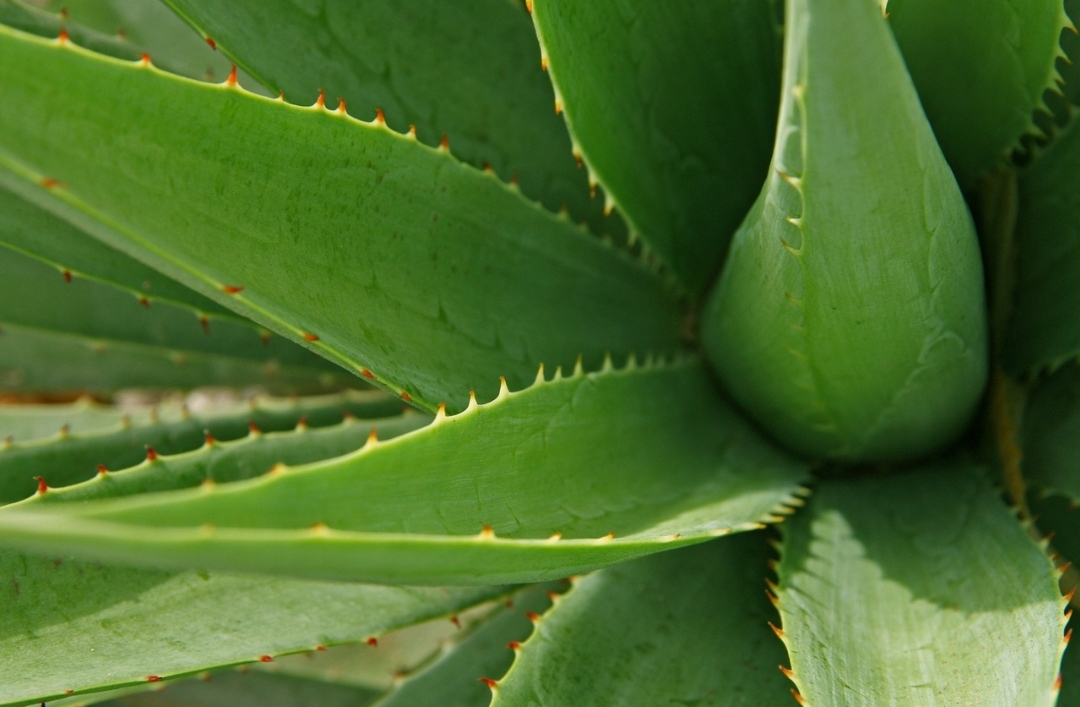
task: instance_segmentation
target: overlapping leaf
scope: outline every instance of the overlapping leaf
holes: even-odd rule
[[[223,86],[199,84],[6,29],[0,34],[0,183],[21,185],[28,198],[63,213],[95,235],[243,313],[432,410],[443,400],[452,412],[464,408],[470,388],[488,398],[496,393],[495,375],[504,374],[513,386],[524,385],[540,362],[570,366],[580,353],[588,365],[598,365],[605,351],[669,351],[677,345],[679,321],[674,300],[644,267],[532,204],[498,180],[378,124],[364,124],[321,107],[298,108]]]
[[[1053,705],[1062,640],[1064,603],[1057,586],[1058,571],[978,471],[960,466],[944,466],[884,477],[829,481],[817,488],[806,509],[781,527],[784,540],[779,572],[779,608],[794,681],[805,702],[816,707],[877,704],[912,705]]]
[[[251,481],[123,499],[31,509],[10,508],[0,512],[0,544],[41,551],[70,551],[88,557],[165,567],[222,568],[323,578],[411,583],[496,583],[554,578],[760,525],[796,499],[807,466],[774,450],[721,401],[700,361],[686,361],[558,378],[512,394],[505,390],[492,402],[451,417],[439,415],[430,427],[325,463],[287,469]]]
[[[699,290],[716,270],[729,239],[753,201],[766,173],[775,127],[780,74],[780,35],[772,3],[758,0],[689,0],[675,4],[643,1],[581,3],[568,0],[532,0],[533,15],[556,94],[556,110],[564,112],[572,137],[588,168],[626,218],[629,225],[692,290]]]
[[[521,646],[519,657],[507,675],[495,686],[492,707],[530,707],[534,705],[601,704],[622,707],[650,704],[782,705],[790,699],[787,684],[775,666],[784,659],[783,647],[766,625],[776,615],[761,589],[768,549],[762,533],[750,533],[619,565],[583,578],[539,621],[534,635]]]

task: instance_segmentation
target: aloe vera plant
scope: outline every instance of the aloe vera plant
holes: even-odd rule
[[[357,2],[83,0],[66,5],[0,0],[0,389],[0,607],[0,705],[50,704],[533,705],[1080,705],[1080,659],[1066,649],[1080,543],[1080,367],[1080,257],[1080,130],[1072,116],[1079,78],[1068,62],[1076,31],[1062,1],[777,0]],[[127,398],[208,387],[286,395],[238,403],[133,405]]]

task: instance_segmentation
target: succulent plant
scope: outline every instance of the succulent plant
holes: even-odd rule
[[[1067,58],[1080,42],[1061,0],[789,0],[356,2],[83,0],[62,10],[47,2],[0,0],[0,471],[0,705],[85,703],[434,706],[633,705],[1080,705],[1080,661],[1065,649],[1080,546],[1080,300],[1080,129],[1072,113],[1080,82]]]

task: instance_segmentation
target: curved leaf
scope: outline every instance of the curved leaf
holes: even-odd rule
[[[643,266],[536,206],[498,180],[377,123],[365,124],[321,107],[299,108],[223,86],[201,84],[0,28],[0,183],[21,185],[27,198],[61,211],[89,232],[244,314],[433,411],[444,400],[451,411],[464,409],[470,388],[485,397],[496,393],[495,375],[504,374],[513,385],[524,385],[540,362],[570,366],[580,353],[589,365],[598,365],[605,351],[671,351],[678,343],[679,318],[673,298]]]
[[[415,126],[419,141],[434,146],[446,135],[455,155],[478,168],[489,164],[504,181],[517,176],[523,193],[544,203],[552,211],[566,205],[577,219],[589,218],[598,234],[606,232],[601,200],[591,200],[585,172],[575,163],[566,129],[551,107],[555,98],[549,81],[540,68],[540,52],[527,15],[520,1],[484,0],[451,3],[423,0],[402,3],[391,0],[330,0],[316,13],[287,0],[242,0],[222,4],[203,0],[166,0],[177,12],[268,88],[284,92],[287,101],[313,103],[320,88],[330,97],[344,97],[353,115],[371,121],[379,108],[392,129],[402,133]]]
[[[249,481],[110,501],[0,511],[0,544],[43,551],[73,551],[83,556],[158,566],[213,567],[334,579],[414,583],[492,583],[545,580],[757,526],[798,499],[799,483],[806,478],[807,466],[774,450],[720,400],[700,362],[689,362],[586,374],[579,372],[514,393],[504,390],[496,400],[449,418],[440,414],[431,426],[333,461],[290,469]]]
[[[973,187],[979,175],[1005,158],[1011,148],[1019,146],[1021,135],[1033,128],[1032,115],[1037,109],[1048,110],[1043,101],[1044,90],[1055,89],[1060,78],[1054,62],[1064,54],[1058,41],[1062,30],[1072,25],[1065,13],[1062,0],[1034,0],[1019,6],[1005,0],[962,0],[943,3],[932,0],[887,0],[888,18],[934,132],[960,184],[966,189]]]
[[[278,436],[249,432],[249,424],[265,432],[291,430],[302,419],[313,428],[339,424],[346,413],[369,419],[398,413],[401,401],[386,395],[349,394],[295,400],[253,399],[250,404],[197,415],[178,410],[143,423],[120,422],[113,429],[84,433],[62,431],[53,438],[28,442],[14,441],[0,447],[0,504],[27,498],[37,486],[36,475],[55,488],[89,480],[87,484],[49,494],[49,498],[112,496],[161,488],[179,488],[197,484],[204,479],[244,478],[264,473],[277,462],[300,463],[333,457],[361,447],[370,430],[366,425],[347,423],[343,429],[326,434],[313,431],[292,436]],[[134,471],[100,477],[98,464],[113,472],[138,464],[147,458],[146,446],[154,450],[155,456],[187,452],[203,445],[205,432],[217,440],[233,440],[247,435],[248,444],[231,445],[212,442],[203,454],[195,453],[175,459],[163,458],[142,464]],[[418,414],[385,430],[386,436],[418,427],[427,417]]]
[[[533,17],[556,92],[556,111],[563,110],[574,141],[593,177],[605,188],[630,225],[691,290],[699,290],[715,272],[731,236],[753,201],[766,172],[775,129],[780,73],[780,33],[775,23],[773,4],[767,0],[684,0],[676,4],[641,1],[580,3],[573,0],[532,0]]]
[[[1022,420],[1019,441],[1023,456],[1021,461],[1023,474],[1028,484],[1046,491],[1062,493],[1080,502],[1080,469],[1076,466],[1080,458],[1080,367],[1071,362],[1048,377],[1039,380],[1028,393]]]
[[[1074,120],[1020,173],[1018,207],[1014,239],[1016,257],[1013,310],[1002,353],[1002,364],[1009,373],[1019,376],[1044,368],[1053,368],[1080,353],[1080,290],[1075,286],[1080,273],[1080,165],[1080,121]]]
[[[130,343],[163,348],[180,354],[195,353],[222,355],[240,359],[251,359],[267,365],[307,368],[341,374],[340,368],[285,339],[271,336],[248,323],[239,323],[232,318],[211,322],[207,317],[187,308],[164,303],[153,305],[148,298],[135,296],[111,286],[82,279],[68,279],[53,267],[0,246],[0,325],[13,325],[89,338],[103,342]]]
[[[226,308],[80,231],[61,219],[5,189],[0,188],[0,243],[16,251],[50,264],[62,273],[108,283],[151,301],[164,301],[193,308],[199,315],[228,317],[241,321],[245,320]]]
[[[782,705],[791,700],[786,682],[775,666],[785,658],[783,648],[766,623],[776,615],[761,589],[768,549],[763,533],[749,533],[608,568],[582,579],[539,620],[534,634],[522,645],[516,662],[494,689],[493,707],[530,707],[534,705],[602,704],[614,707],[668,704],[691,705]]]
[[[229,670],[210,674],[202,679],[190,679],[165,684],[161,691],[144,691],[116,698],[100,707],[364,707],[371,704],[379,696],[378,692],[364,688],[257,671],[244,672]],[[62,702],[50,702],[51,707],[65,707]]]
[[[71,403],[49,404],[0,404],[0,438],[10,442],[17,440],[22,442],[55,436],[63,427],[70,433],[87,433],[117,426],[126,418],[131,422],[145,423],[150,418],[153,408],[149,406],[127,409],[120,406],[101,404],[86,396]]]
[[[48,12],[23,0],[0,0],[0,24],[44,37],[53,38],[57,37],[63,28],[71,39],[79,45],[96,52],[123,59],[132,60],[138,59],[142,49],[109,32],[101,32],[76,22],[65,21],[60,15]]]
[[[116,472],[99,473],[92,479],[69,486],[51,489],[28,498],[19,505],[29,509],[36,505],[79,500],[96,500],[193,487],[206,482],[221,483],[254,478],[268,472],[278,464],[299,465],[345,455],[362,447],[375,430],[383,439],[389,439],[424,426],[428,421],[428,416],[410,414],[395,418],[359,421],[350,417],[338,425],[312,430],[300,425],[296,430],[268,434],[252,433],[246,438],[232,442],[220,442],[213,439],[198,449],[166,457],[158,456],[134,467]]]
[[[185,389],[217,385],[238,387],[263,386],[272,391],[286,393],[323,392],[357,385],[357,378],[346,372],[294,367],[218,354],[179,352],[164,348],[121,342],[108,342],[82,336],[11,325],[0,325],[0,389],[29,391],[86,391],[109,393],[122,388]]]
[[[363,640],[393,629],[456,612],[504,592],[497,588],[416,588],[327,583],[219,574],[174,574],[106,566],[0,552],[0,585],[4,594],[4,611],[0,613],[0,706],[19,706],[79,693],[146,683],[151,677],[167,679],[294,652],[311,651],[320,646]]]
[[[1050,560],[978,472],[969,467],[945,466],[890,476],[829,481],[817,488],[806,509],[781,527],[783,540],[778,598],[794,681],[806,703],[818,707],[878,705],[1053,706],[1064,624],[1064,603],[1057,586],[1058,573]]]

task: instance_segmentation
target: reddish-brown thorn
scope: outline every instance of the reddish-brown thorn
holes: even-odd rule
[[[308,423],[306,415],[299,418],[296,424],[296,429],[305,429],[308,427]]]
[[[75,690],[71,689],[65,689],[64,693],[67,694],[73,694]]]
[[[511,598],[510,600],[509,598],[504,601],[504,606],[508,609],[513,609],[514,607],[514,603]]]
[[[158,458],[158,454],[151,446],[147,445],[145,446],[146,452],[146,461],[151,462],[155,462]]]
[[[492,690],[496,690],[498,686],[496,680],[486,677],[482,677],[477,680],[483,683]]]
[[[212,446],[216,441],[210,430],[206,429],[204,432],[204,443],[208,446]]]
[[[547,61],[546,57],[541,57],[541,67],[543,71],[547,71],[548,67],[547,65]]]
[[[385,125],[386,122],[384,113],[381,108],[376,108],[376,113],[374,121],[381,125]]]
[[[316,106],[320,108],[325,108],[325,93],[324,89],[319,89],[319,93],[318,97],[316,101]]]
[[[581,154],[577,152],[572,153],[572,155],[575,160],[576,164],[579,169],[583,167],[583,158]]]
[[[1066,561],[1057,568],[1063,575],[1072,565],[1072,561]]]
[[[456,615],[452,615],[448,618],[455,626],[457,629],[461,629],[462,627],[459,617]]]
[[[62,186],[62,183],[58,180],[54,178],[43,178],[40,183],[42,187],[47,189],[51,189]]]
[[[376,637],[371,637],[366,640],[367,645],[374,647],[378,647],[378,641]]]
[[[782,640],[784,639],[786,635],[783,630],[774,625],[771,621],[767,622],[769,626],[776,636]]]
[[[62,45],[67,43],[69,40],[69,36],[65,27],[61,27],[58,37],[58,43]]]
[[[72,282],[72,274],[69,270],[65,269],[62,271],[63,279],[68,283]]]
[[[561,596],[559,593],[552,590],[547,590],[546,594],[550,600],[554,602],[561,598]]]
[[[530,621],[535,622],[541,618],[539,614],[527,610],[524,614]]]
[[[269,655],[262,655],[259,659],[261,663],[262,662],[266,663],[273,662],[273,657]]]
[[[356,419],[356,417],[351,411],[347,410],[342,410],[342,417],[343,421],[351,421]]]
[[[247,424],[250,434],[261,434],[261,430],[255,422],[254,420],[249,420]]]
[[[205,39],[206,42],[211,49],[216,51],[217,47],[215,40],[211,37],[207,36]]]
[[[799,705],[806,706],[807,704],[805,698],[796,690],[793,687],[791,690],[792,695]]]
[[[1064,595],[1064,597],[1067,602],[1071,602],[1077,591],[1078,587],[1074,587],[1074,588]]]
[[[39,476],[35,476],[34,478],[37,482],[37,494],[43,494],[47,492],[48,486],[43,477]]]
[[[325,646],[321,645],[317,645],[315,648],[315,651],[320,652],[324,652],[327,650]]]
[[[525,0],[525,6],[529,14],[532,14],[532,0]]]
[[[449,150],[449,145],[448,134],[444,133],[440,142],[439,147],[445,150]]]
[[[515,651],[519,650],[521,646],[521,643],[517,641],[510,641],[507,645],[508,648]]]
[[[366,369],[362,369],[361,372],[362,376],[369,379],[375,379],[375,376],[370,370]]]
[[[59,11],[59,15],[62,20],[66,20],[69,19],[69,15],[68,11],[66,7],[61,7]]]
[[[278,100],[283,101],[284,101],[284,94],[283,90],[279,90]]]
[[[765,592],[770,602],[775,607],[779,607],[779,601],[777,597],[770,591],[766,588]]]
[[[237,75],[237,68],[235,64],[232,64],[230,72],[226,80],[226,85],[230,87],[236,86],[238,82]]]
[[[562,105],[560,101],[555,101],[554,106],[556,116],[557,115],[561,114],[562,110]]]
[[[210,335],[210,323],[208,317],[204,315],[199,317],[199,322],[203,330],[205,335]]]
[[[338,97],[338,101],[337,112],[341,114],[347,114],[347,108],[345,99],[341,97]]]
[[[140,56],[140,61],[143,66],[151,66],[151,58],[149,54],[144,52]]]
[[[1063,642],[1067,644],[1071,641],[1072,632],[1072,628],[1069,628],[1066,632],[1063,637]]]
[[[244,287],[243,286],[227,285],[223,285],[222,290],[227,294],[233,295],[243,291]]]
[[[415,139],[417,135],[415,125],[411,124],[410,125],[408,131],[408,135],[413,138]]]
[[[97,467],[97,474],[100,476],[104,476],[109,472],[104,464],[98,464]]]
[[[1058,672],[1052,689],[1055,691],[1060,691],[1062,684],[1062,674]]]
[[[319,337],[316,335],[308,332],[304,332],[303,337],[306,341],[313,342],[319,341]]]
[[[406,391],[402,391],[400,395],[401,398],[407,402],[412,402],[412,399],[410,395]]]
[[[150,675],[146,677],[146,681],[149,682],[161,682],[162,680],[163,679],[159,676],[155,675]]]
[[[145,308],[150,308],[150,303],[149,299],[145,296],[139,296],[139,303]]]
[[[778,665],[779,669],[787,679],[791,680],[795,679],[794,678],[794,674],[792,670],[782,665]]]

